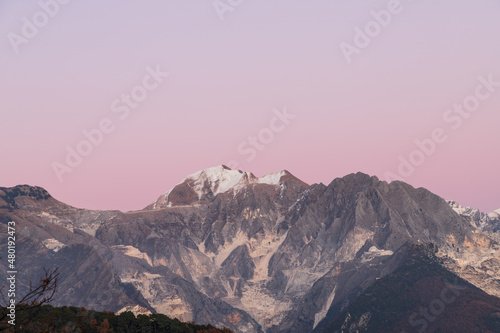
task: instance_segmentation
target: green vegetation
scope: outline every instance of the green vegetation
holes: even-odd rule
[[[186,323],[182,322],[177,319],[172,319],[162,314],[140,315],[136,316],[131,312],[124,312],[118,315],[112,312],[99,312],[76,307],[54,307],[50,305],[43,305],[37,309],[35,313],[28,311],[17,311],[16,325],[15,328],[6,326],[6,322],[1,323],[0,330],[5,330],[5,332],[16,332],[37,333],[48,332],[111,333],[154,333],[158,332],[179,333],[232,333],[228,328],[218,329],[210,325],[199,325],[192,323]],[[4,312],[6,308],[0,308],[0,311]]]

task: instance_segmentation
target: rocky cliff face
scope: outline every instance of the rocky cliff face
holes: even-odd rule
[[[471,224],[475,227],[478,227],[484,230],[490,230],[492,231],[500,225],[500,209],[489,213],[485,213],[476,208],[469,207],[465,207],[461,206],[458,202],[454,201],[447,201],[450,206],[456,212],[460,215],[470,219]]]
[[[473,227],[474,234],[472,239],[468,239],[466,251],[454,253],[450,256],[456,260],[446,263],[446,267],[451,271],[492,295],[500,297],[500,246],[500,220],[499,215],[496,211],[487,214],[470,207],[463,207],[453,201],[449,201],[450,206],[459,214],[470,222]]]
[[[403,247],[406,257],[403,263],[392,273],[376,281],[339,314],[330,311],[325,319],[315,328],[314,333],[349,332],[397,332],[497,332],[500,325],[500,299],[488,294],[450,272],[443,267],[444,260],[436,256],[437,247],[430,244],[424,244],[412,245],[408,244]]]
[[[4,233],[7,221],[15,221],[22,241],[20,258],[26,263],[23,280],[36,279],[41,267],[62,267],[62,284],[55,305],[79,305],[102,310],[126,310],[158,312],[184,320],[230,327],[238,332],[311,332],[326,317],[338,316],[374,282],[392,273],[408,259],[408,244],[435,244],[439,256],[446,259],[448,268],[493,295],[500,295],[498,280],[498,233],[484,230],[481,224],[471,223],[470,217],[458,214],[446,201],[424,189],[416,189],[402,182],[387,183],[360,173],[336,179],[328,185],[316,184],[309,186],[286,171],[258,178],[251,174],[220,166],[192,174],[143,210],[125,213],[117,211],[92,211],[73,208],[54,199],[43,189],[26,186],[0,189],[0,227]],[[484,279],[471,273],[469,266],[490,278]]]

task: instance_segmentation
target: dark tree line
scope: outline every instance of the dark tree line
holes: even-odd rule
[[[219,329],[209,325],[198,325],[194,323],[185,323],[162,314],[140,315],[136,316],[131,312],[124,312],[118,315],[112,312],[100,312],[86,309],[82,307],[54,307],[48,304],[52,301],[56,293],[59,280],[59,274],[57,269],[53,270],[44,270],[44,275],[40,278],[40,282],[35,285],[30,281],[28,293],[15,304],[15,326],[8,323],[10,319],[9,299],[7,298],[8,290],[5,286],[0,289],[0,295],[4,303],[0,308],[0,331],[9,332],[43,333],[41,332],[53,333],[57,332],[68,333],[155,333],[159,332],[172,333],[232,333],[228,328]]]
[[[124,312],[118,315],[112,312],[101,312],[90,310],[80,307],[54,307],[50,305],[44,305],[39,307],[35,316],[28,321],[25,321],[25,311],[22,315],[22,325],[16,327],[17,331],[11,328],[10,331],[15,332],[38,333],[45,332],[49,333],[56,332],[70,333],[74,332],[89,333],[154,333],[158,332],[173,333],[232,333],[228,328],[219,329],[209,325],[199,325],[192,323],[185,323],[162,314],[140,315],[136,316],[131,312]]]

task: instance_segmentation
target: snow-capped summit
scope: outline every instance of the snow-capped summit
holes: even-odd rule
[[[285,170],[258,178],[250,172],[246,172],[239,170],[233,170],[223,164],[218,166],[199,171],[188,176],[184,180],[162,195],[158,199],[152,206],[153,209],[183,205],[188,205],[198,201],[211,198],[219,194],[227,192],[231,190],[237,191],[251,184],[258,184],[277,185],[291,178],[301,181]]]
[[[467,206],[466,207],[462,206],[457,202],[455,201],[450,200],[448,201],[447,201],[451,208],[460,215],[466,215],[472,217],[473,219],[478,221],[483,217],[484,213],[480,212],[478,209]]]
[[[223,165],[218,166],[199,171],[185,178],[181,184],[188,181],[200,200],[207,190],[209,190],[215,195],[225,192],[242,182],[248,182],[256,178],[252,173],[239,170],[233,170]]]
[[[489,213],[488,216],[492,219],[500,219],[500,209],[498,209],[494,211]]]
[[[451,208],[460,215],[462,215],[470,217],[472,222],[475,227],[481,227],[483,228],[494,220],[500,220],[500,209],[493,212],[487,214],[480,211],[479,209],[470,207],[465,207],[461,206],[458,202],[454,201],[447,201]]]

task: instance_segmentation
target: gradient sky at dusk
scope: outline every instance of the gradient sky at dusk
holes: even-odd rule
[[[443,197],[487,212],[500,208],[500,86],[455,130],[442,117],[447,110],[474,93],[481,77],[500,82],[500,2],[455,0],[401,1],[401,11],[348,63],[340,48],[342,42],[354,45],[355,27],[361,28],[374,19],[371,12],[386,9],[390,1],[362,1],[244,0],[221,20],[211,1],[191,0],[135,1],[127,0],[97,1],[72,1],[59,7],[59,11],[15,52],[9,37],[13,33],[22,36],[23,18],[32,19],[46,1],[0,1],[0,187],[26,184],[42,186],[59,200],[81,208],[131,210],[143,208],[188,175],[205,168],[237,160],[239,168],[259,176],[286,169],[308,183],[328,183],[335,178],[359,171],[383,178],[387,172],[398,174],[399,156],[406,158],[417,149],[415,141],[430,138],[434,129],[441,128],[447,137],[410,176],[401,178],[415,187],[424,187]],[[81,131],[96,128],[103,118],[110,118],[115,127],[81,164],[59,181],[52,167],[54,161],[64,163],[67,146],[75,148],[84,137]],[[158,66],[170,75],[122,120],[111,109],[112,102],[142,82],[147,67],[154,68]],[[249,154],[241,154],[238,148],[268,127],[278,109],[296,116],[248,162]]]

